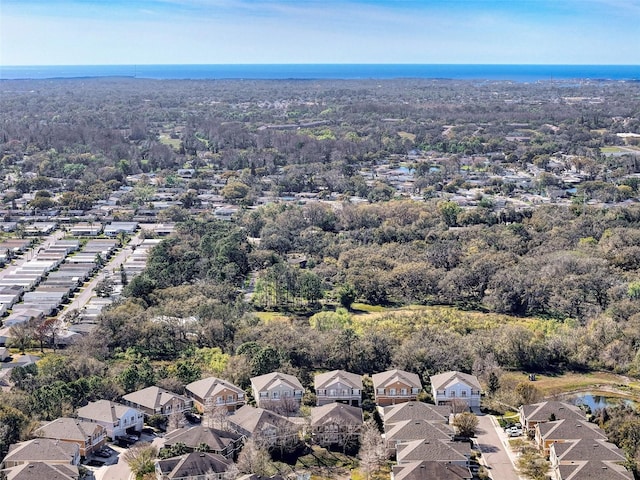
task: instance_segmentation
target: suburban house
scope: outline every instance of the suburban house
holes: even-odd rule
[[[289,412],[296,411],[300,405],[304,391],[301,383],[295,376],[278,372],[271,373],[251,378],[251,385],[255,401],[258,407]]]
[[[427,440],[423,439],[405,442],[397,445],[397,464],[401,464],[418,461],[434,461],[456,465],[468,468],[471,454],[471,449],[469,443],[465,442],[453,442],[445,440]]]
[[[394,405],[400,403],[416,400],[418,394],[422,389],[422,385],[419,376],[416,374],[396,369],[372,375],[376,405],[383,406]]]
[[[3,362],[9,358],[10,356],[9,350],[5,347],[0,347],[0,362]]]
[[[119,404],[106,400],[100,400],[95,402],[91,402],[87,405],[78,409],[77,413],[78,419],[99,424],[105,427],[107,436],[112,439],[126,435],[128,433],[141,431],[144,423],[144,415],[141,411],[131,407]]]
[[[563,465],[573,465],[577,462],[587,461],[600,461],[607,462],[624,463],[626,459],[624,452],[619,448],[613,444],[601,439],[580,439],[563,442],[556,442],[551,444],[549,451],[550,453],[549,460],[554,470]]]
[[[180,413],[190,409],[193,403],[192,400],[184,396],[176,394],[155,386],[151,386],[125,395],[122,398],[124,404],[142,411],[145,415],[149,416],[158,414],[167,416],[173,413]]]
[[[434,441],[438,440],[451,441],[455,433],[452,427],[446,424],[433,424],[425,420],[419,419],[411,419],[389,424],[385,423],[385,433],[384,435],[386,446],[391,457],[395,455],[398,444],[404,443],[415,440],[425,440]]]
[[[436,405],[442,405],[451,404],[458,400],[465,402],[469,408],[480,408],[481,388],[479,381],[475,376],[455,371],[450,371],[436,375],[430,377],[433,398]]]
[[[86,457],[96,451],[106,444],[106,428],[100,424],[83,421],[73,418],[63,417],[50,422],[46,422],[40,427],[34,431],[34,435],[41,438],[46,438],[58,441],[74,443],[79,446],[79,452],[81,457]]]
[[[317,374],[314,379],[314,384],[317,400],[317,406],[321,406],[329,403],[336,402],[344,403],[356,407],[360,407],[362,399],[362,376],[341,370],[335,370],[325,373]]]
[[[536,424],[551,421],[568,419],[569,420],[586,420],[586,415],[579,407],[565,402],[555,401],[547,401],[528,405],[522,405],[519,409],[519,415],[521,424],[527,429],[534,429]]]
[[[79,471],[77,466],[68,464],[51,464],[43,462],[32,462],[22,464],[2,471],[6,476],[6,480],[40,480],[44,479],[55,480],[79,480]]]
[[[244,436],[238,433],[211,428],[202,426],[180,428],[167,433],[164,437],[164,447],[170,447],[179,443],[184,445],[191,450],[195,450],[202,445],[208,445],[210,453],[215,453],[223,456],[226,458],[232,458],[242,447]]]
[[[468,468],[459,465],[455,465],[434,461],[416,461],[394,466],[392,473],[393,480],[469,480],[473,478],[472,474]]]
[[[206,452],[194,452],[176,457],[160,460],[156,460],[156,478],[159,480],[223,480],[228,469],[234,462],[218,454]]]
[[[215,377],[209,377],[204,379],[193,382],[185,386],[185,394],[192,399],[196,408],[202,413],[205,409],[217,407],[226,407],[228,411],[234,411],[245,404],[245,394],[243,390],[229,382]]]
[[[325,447],[334,445],[339,446],[345,449],[352,449],[359,444],[360,437],[363,424],[363,411],[358,407],[339,403],[330,403],[325,405],[311,408],[311,429],[313,441],[319,445]]]
[[[80,462],[79,445],[67,442],[60,442],[49,439],[40,438],[17,443],[10,446],[7,454],[2,463],[3,468],[9,468],[24,464],[39,462],[44,462],[50,464],[64,464],[77,466]]]
[[[572,464],[568,465],[561,465],[553,471],[552,478],[555,480],[582,480],[586,479],[593,480],[633,480],[634,476],[630,472],[620,465],[614,462],[597,460],[591,461],[587,459],[582,461],[576,461]]]
[[[416,401],[412,401],[382,408],[378,407],[381,418],[385,425],[406,420],[422,419],[434,423],[440,423],[444,424],[448,423],[451,410],[449,406],[438,406]]]
[[[229,428],[237,433],[253,439],[258,445],[269,449],[272,448],[294,445],[299,442],[299,426],[287,418],[276,413],[265,409],[245,405],[239,409],[232,415],[230,415],[228,420]]]
[[[545,454],[549,454],[550,445],[555,442],[560,443],[572,440],[586,439],[591,440],[601,439],[606,441],[607,438],[603,431],[596,425],[585,420],[564,419],[555,421],[535,424],[535,441],[538,446]]]

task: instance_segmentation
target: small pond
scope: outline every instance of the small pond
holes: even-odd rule
[[[630,399],[618,396],[612,396],[611,394],[594,392],[584,392],[566,397],[566,400],[576,405],[580,405],[582,404],[588,406],[591,410],[593,412],[604,407],[609,407],[622,404],[633,405],[637,403]]]

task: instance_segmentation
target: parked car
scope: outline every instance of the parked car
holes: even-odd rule
[[[101,449],[95,452],[94,451],[94,455],[102,458],[109,458],[112,454],[111,450],[106,448],[101,448]]]
[[[522,436],[523,432],[522,428],[514,427],[511,428],[506,431],[506,432],[509,437],[517,437]]]

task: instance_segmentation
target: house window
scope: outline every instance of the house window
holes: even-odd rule
[[[456,397],[456,392],[453,390],[452,389],[449,393],[449,396],[452,397]]]
[[[347,389],[343,389],[342,392],[342,396],[346,396],[348,395],[348,391]]]
[[[329,396],[336,396],[336,390],[334,389],[330,389],[329,392]]]
[[[272,392],[272,398],[275,399],[279,399],[280,397],[280,392],[276,391]]]
[[[227,396],[227,400],[229,403],[233,402],[234,398],[233,395],[229,395]]]
[[[378,388],[377,390],[377,394],[382,395],[386,394],[385,393],[385,389],[383,388]]]
[[[326,389],[321,389],[317,391],[317,394],[320,395],[326,395]]]
[[[224,402],[224,398],[220,396],[216,397],[216,404],[219,405],[223,404]],[[262,394],[261,395],[262,397]]]
[[[268,392],[260,392],[259,396],[262,398],[268,398]]]
[[[303,393],[303,391],[301,390],[295,390],[294,395],[297,397],[302,397]]]
[[[407,394],[407,390],[406,388],[402,388],[401,391],[401,395],[406,396]]]
[[[358,389],[353,389],[352,392],[353,395],[358,395],[360,394],[360,390]]]
[[[467,395],[467,391],[465,390],[463,390],[460,392],[462,397],[466,397]]]
[[[390,395],[396,395],[396,390],[395,388],[391,388],[389,392]]]
[[[419,393],[419,389],[414,387],[413,389],[412,387],[412,394],[417,394]]]

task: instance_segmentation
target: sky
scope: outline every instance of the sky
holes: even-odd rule
[[[342,63],[478,64],[640,64],[640,0],[0,0],[0,66],[32,65],[239,64]]]

